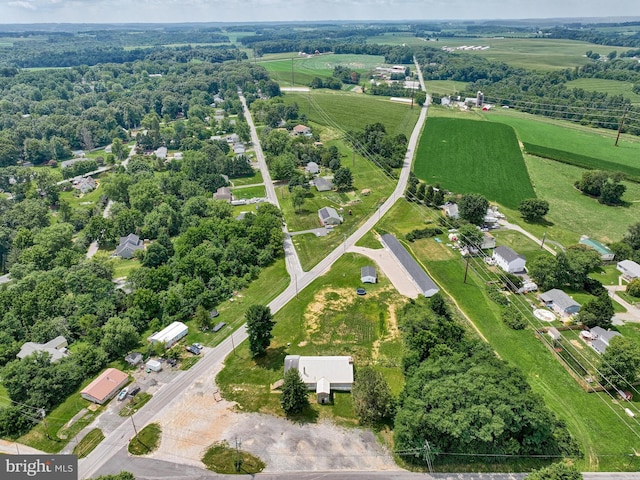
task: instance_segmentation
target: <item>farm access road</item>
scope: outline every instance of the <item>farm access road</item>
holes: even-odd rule
[[[105,433],[105,439],[86,457],[79,462],[79,478],[84,479],[106,472],[113,464],[112,457],[123,448],[126,452],[127,441],[134,436],[133,421],[138,427],[157,421],[173,405],[180,401],[188,387],[207,377],[208,373],[220,367],[231,352],[234,344],[239,344],[247,338],[246,325],[243,325],[219,345],[211,350],[190,369],[180,374],[170,383],[161,388],[151,400],[132,417],[132,421],[124,421],[110,433]],[[403,195],[408,180],[414,152],[427,115],[427,102],[422,108],[410,139],[397,186],[391,196],[379,207],[378,214],[371,217],[355,232],[310,271],[304,272],[296,265],[297,255],[291,243],[289,252],[285,240],[285,255],[292,255],[287,260],[287,268],[291,276],[290,284],[281,294],[268,305],[274,314],[295,297],[299,289],[303,289],[332,266],[348,248],[352,247]],[[265,183],[268,199],[277,201],[264,158],[255,126],[243,96],[241,94],[245,116],[250,127],[255,150]],[[421,72],[416,61],[421,85],[424,90],[424,84]],[[298,269],[299,275],[291,274]]]

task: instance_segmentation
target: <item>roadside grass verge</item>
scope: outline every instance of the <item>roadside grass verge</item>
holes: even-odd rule
[[[189,369],[194,365],[200,360],[201,356],[191,355],[192,356],[183,357],[180,361],[180,370],[181,370],[185,371]]]
[[[133,415],[134,414],[147,403],[152,399],[152,395],[146,392],[140,392],[121,408],[119,412],[119,415],[124,417]]]
[[[261,472],[266,466],[263,461],[247,452],[230,447],[226,441],[218,442],[209,447],[202,459],[202,461],[208,469],[220,474],[253,474]]]
[[[267,304],[285,290],[289,283],[289,278],[285,264],[284,259],[279,259],[269,266],[263,269],[258,278],[252,282],[246,289],[242,290],[235,296],[216,307],[220,315],[216,318],[212,319],[214,324],[223,321],[228,325],[218,332],[207,331],[203,332],[194,325],[192,319],[186,322],[190,330],[185,340],[187,345],[198,342],[204,345],[214,347],[224,340],[229,334],[245,323],[245,313],[249,306],[255,304]]]
[[[399,392],[404,382],[400,364],[402,346],[396,326],[395,313],[406,300],[398,294],[385,276],[379,273],[379,283],[367,286],[367,296],[356,296],[355,288],[360,286],[360,267],[372,264],[368,258],[348,253],[338,260],[328,273],[318,278],[307,288],[299,292],[297,297],[275,314],[274,336],[266,355],[253,359],[249,353],[247,342],[243,342],[225,361],[225,366],[215,379],[226,399],[237,402],[239,410],[284,416],[280,403],[280,390],[271,390],[270,385],[283,377],[284,357],[289,354],[310,355],[351,355],[356,366],[371,365],[381,370],[394,392]],[[314,395],[310,394],[311,408],[302,418],[306,422],[329,417],[343,425],[354,425],[356,421],[349,394],[335,395],[333,405],[317,405]]]
[[[443,187],[456,193],[480,193],[489,200],[516,209],[521,200],[535,197],[514,129],[496,123],[472,121],[462,119],[442,118],[428,118],[420,141],[414,165],[414,173],[428,184],[438,183]]]
[[[264,198],[266,197],[266,191],[265,186],[261,185],[259,186],[255,186],[239,188],[232,188],[233,199],[249,199],[257,197]]]
[[[77,454],[78,458],[83,458],[90,454],[93,450],[105,437],[103,433],[99,428],[95,428],[89,432],[78,443],[73,450],[73,454]]]
[[[161,426],[157,423],[153,423],[144,427],[129,443],[128,448],[128,452],[133,455],[146,455],[156,450],[160,443],[161,433]]]

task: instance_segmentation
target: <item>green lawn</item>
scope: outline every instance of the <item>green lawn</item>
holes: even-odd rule
[[[631,82],[593,78],[584,78],[570,81],[565,84],[568,88],[578,88],[589,91],[603,92],[613,96],[618,95],[622,95],[626,98],[630,99],[633,103],[640,103],[640,96],[632,90],[634,84]]]
[[[118,257],[114,257],[110,260],[114,268],[114,274],[113,278],[124,278],[128,277],[131,272],[141,267],[140,263],[136,258],[128,259],[123,259]]]
[[[303,93],[288,92],[283,96],[285,103],[290,104],[297,103],[300,108],[300,113],[304,113],[311,122],[332,131],[334,137],[343,135],[336,128],[337,124],[343,131],[356,131],[363,130],[366,125],[380,122],[385,126],[387,133],[392,135],[403,134],[409,138],[419,115],[419,108],[411,109],[409,105],[390,102],[388,97],[375,96],[342,91],[334,91],[322,89]],[[326,141],[321,131],[321,140]]]
[[[101,196],[104,193],[99,184],[95,190],[82,195],[77,189],[72,189],[68,191],[60,193],[60,198],[67,201],[73,209],[74,208],[83,207],[91,209],[95,207]]]
[[[420,141],[414,167],[415,174],[429,184],[440,183],[443,187],[456,193],[481,193],[489,200],[515,209],[523,199],[535,197],[514,130],[496,123],[450,118],[428,118]]]
[[[266,191],[264,185],[258,185],[260,186],[255,186],[239,188],[232,188],[233,199],[266,198]]]
[[[441,287],[446,295],[450,295],[501,357],[521,369],[535,392],[542,396],[547,406],[566,422],[570,431],[579,443],[586,455],[584,459],[577,462],[578,469],[607,471],[630,470],[627,454],[634,448],[636,438],[622,422],[618,414],[626,418],[622,406],[614,404],[605,394],[586,394],[535,336],[532,330],[516,331],[507,328],[500,319],[498,306],[487,298],[483,281],[471,271],[467,284],[463,283],[464,273],[464,262],[459,256],[446,253],[446,247],[427,238],[411,244],[412,250],[426,265],[428,272]],[[385,216],[379,228],[399,235],[404,232],[397,230],[392,216]],[[412,212],[416,218],[416,206],[403,203],[396,206],[398,213],[402,210]],[[404,213],[404,217],[410,217],[410,213]],[[531,308],[525,304],[522,309]]]
[[[128,448],[129,453],[133,455],[146,455],[156,450],[160,443],[161,437],[161,426],[157,423],[153,423],[146,426],[135,436],[130,440]]]
[[[9,406],[11,403],[8,392],[3,384],[0,381],[0,407],[2,407]]]
[[[427,90],[428,94],[437,96],[453,94],[457,92],[464,91],[468,85],[468,83],[459,81],[449,80],[429,80],[425,82],[426,92]]]
[[[95,428],[85,435],[80,441],[74,448],[73,453],[79,456],[77,458],[84,458],[105,438],[103,432],[99,428]]]
[[[202,463],[204,463],[208,470],[211,470],[221,474],[237,474],[241,473],[250,474],[260,473],[266,466],[260,459],[244,451],[239,451],[229,446],[228,442],[224,441],[212,445],[206,452],[202,459]],[[238,459],[241,464],[238,465]]]
[[[296,53],[292,53],[289,58],[270,61],[262,61],[261,65],[267,69],[271,78],[276,81],[282,86],[287,86],[296,85],[308,86],[315,77],[331,77],[335,66],[346,66],[362,74],[370,71],[384,64],[384,57],[372,55],[340,54],[322,55],[307,57],[300,56]]]
[[[237,187],[247,185],[258,184],[263,183],[262,173],[257,169],[252,176],[236,178],[229,179],[233,187]]]
[[[346,254],[324,275],[315,280],[310,286],[302,291],[275,315],[276,324],[273,331],[274,336],[266,356],[253,360],[250,356],[246,342],[236,348],[236,352],[226,359],[225,367],[216,379],[226,398],[238,402],[242,410],[284,415],[279,403],[279,395],[270,391],[269,385],[282,378],[284,357],[288,354],[313,355],[353,355],[356,366],[371,364],[382,370],[395,393],[399,391],[403,382],[399,361],[402,353],[402,346],[395,325],[395,310],[405,301],[391,286],[385,276],[379,274],[379,283],[367,286],[367,295],[363,297],[355,295],[355,288],[360,286],[360,268],[371,263],[369,259],[353,254]],[[313,411],[307,417],[316,418],[330,417],[344,424],[353,424],[355,421],[349,395],[339,396],[331,406],[318,406],[310,395]]]

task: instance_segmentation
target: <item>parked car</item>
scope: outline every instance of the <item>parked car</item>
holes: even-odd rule
[[[200,350],[202,350],[204,347],[199,343],[194,343],[193,346]]]
[[[138,393],[140,392],[140,387],[138,386],[134,386],[129,393],[130,396],[133,397]]]
[[[117,400],[120,401],[124,400],[126,397],[128,393],[128,388],[126,387],[122,389],[118,395]]]
[[[168,359],[167,358],[167,363],[173,367],[175,367],[177,364],[177,360],[172,358]]]
[[[186,349],[187,351],[195,355],[199,355],[200,354],[200,350],[196,347],[192,345],[190,345],[186,347]]]

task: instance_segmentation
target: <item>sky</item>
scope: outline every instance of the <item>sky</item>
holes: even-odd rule
[[[419,20],[452,19],[506,19],[580,17],[640,17],[640,0],[397,0],[0,0],[0,23],[147,23],[301,21],[340,20]]]

